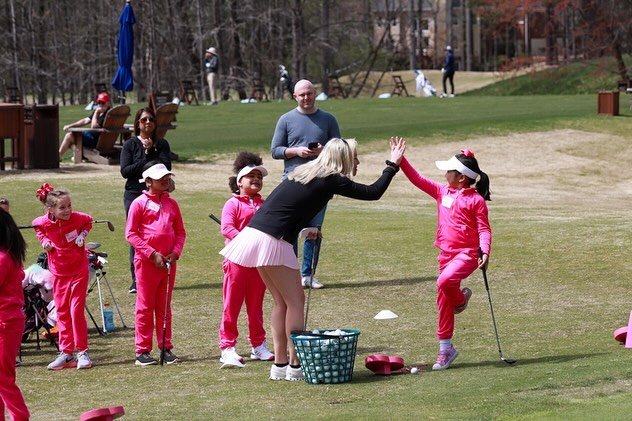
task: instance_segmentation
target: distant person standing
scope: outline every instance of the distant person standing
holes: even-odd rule
[[[451,88],[451,92],[449,97],[454,97],[454,84],[453,80],[455,71],[455,67],[453,54],[452,47],[448,45],[446,48],[445,62],[442,71],[443,75],[442,79],[443,89],[443,94],[440,96],[443,98],[448,96],[446,84],[446,80],[449,80]]]
[[[297,107],[283,115],[279,119],[276,126],[271,145],[272,158],[284,160],[283,180],[287,178],[288,174],[298,166],[314,159],[319,156],[329,139],[341,137],[337,119],[331,114],[319,109],[315,105],[316,90],[309,80],[302,79],[295,84],[293,97],[297,102]],[[303,287],[309,287],[310,281],[313,288],[318,289],[324,287],[321,283],[311,277],[312,267],[312,256],[316,262],[319,255],[313,256],[315,240],[306,240],[303,249],[303,261],[301,269],[302,283]],[[309,221],[304,226],[322,227],[324,221],[326,205]]]
[[[205,70],[210,93],[211,102],[209,103],[212,105],[217,105],[216,94],[215,92],[216,88],[217,75],[219,66],[219,61],[216,48],[211,47],[206,50],[204,61]]]

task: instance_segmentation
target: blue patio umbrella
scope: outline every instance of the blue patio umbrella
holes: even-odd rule
[[[132,7],[129,0],[127,0],[119,19],[120,27],[119,38],[117,43],[118,69],[112,81],[112,86],[119,91],[131,91],[133,88],[133,77],[131,68],[133,60],[134,45],[133,26],[136,21]]]

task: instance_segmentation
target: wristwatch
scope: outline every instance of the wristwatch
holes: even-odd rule
[[[389,160],[386,160],[385,163],[387,166],[391,167],[397,171],[399,170],[399,165]]]

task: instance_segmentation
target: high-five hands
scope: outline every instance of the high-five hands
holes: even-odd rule
[[[390,160],[397,165],[399,165],[401,161],[405,151],[406,147],[406,141],[401,137],[397,136],[393,136],[390,140],[391,157]]]

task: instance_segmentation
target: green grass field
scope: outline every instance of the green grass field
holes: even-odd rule
[[[435,206],[399,174],[386,195],[376,204],[336,198],[329,205],[324,231],[325,238],[318,273],[326,288],[312,293],[309,328],[353,328],[361,330],[353,382],[337,385],[310,385],[268,381],[269,363],[250,362],[241,370],[220,370],[217,330],[221,315],[221,235],[207,213],[219,214],[228,194],[226,180],[236,151],[258,150],[271,170],[263,194],[268,195],[280,177],[280,165],[269,158],[269,144],[276,120],[292,103],[245,104],[229,103],[214,107],[183,107],[178,115],[179,128],[167,135],[174,150],[185,160],[174,165],[178,185],[175,195],[183,211],[188,237],[180,265],[174,299],[174,344],[184,363],[175,366],[138,368],[133,365],[133,329],[120,329],[102,338],[91,330],[91,353],[96,367],[85,371],[46,372],[46,364],[54,358],[54,349],[46,344],[39,352],[32,341],[25,344],[18,379],[34,419],[77,419],[81,412],[101,406],[124,405],[129,419],[253,419],[257,418],[392,419],[579,419],[626,418],[632,406],[630,352],[614,342],[611,331],[627,323],[630,309],[629,286],[632,270],[628,253],[632,233],[627,157],[632,152],[630,128],[632,113],[622,104],[621,118],[596,116],[597,96],[458,97],[450,100],[416,98],[330,101],[319,105],[337,116],[344,135],[360,140],[360,182],[376,179],[386,155],[386,137],[397,134],[409,138],[409,155],[416,166],[436,180],[442,178],[432,161],[447,158],[465,143],[475,151],[492,182],[493,200],[489,205],[495,241],[488,275],[504,354],[520,361],[513,368],[499,361],[485,290],[479,272],[464,283],[475,291],[469,308],[458,317],[454,341],[461,354],[452,369],[434,374],[426,369],[417,375],[376,377],[364,367],[364,357],[377,352],[403,356],[408,364],[433,363],[437,351],[435,298],[436,252],[432,245],[436,224]],[[9,197],[17,223],[26,224],[42,211],[33,193],[44,180],[72,190],[74,208],[113,222],[118,230],[111,234],[103,225],[95,226],[88,240],[101,242],[109,254],[108,275],[128,326],[133,326],[133,296],[127,293],[129,281],[122,200],[123,182],[116,168],[64,164],[59,171],[9,172],[0,179],[0,193]],[[62,110],[60,126],[86,114],[79,107]],[[247,329],[242,312],[238,352],[248,355]],[[34,234],[25,230],[31,262],[39,251]],[[372,320],[381,309],[392,309],[400,318],[383,321]],[[96,293],[89,294],[89,308],[96,313]],[[270,297],[265,298],[266,327],[269,326]]]

